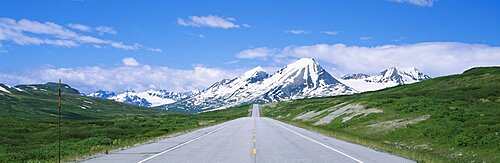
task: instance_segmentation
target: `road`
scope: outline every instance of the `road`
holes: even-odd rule
[[[183,162],[191,162],[195,163],[206,162],[231,162],[240,163],[261,162],[265,163],[270,162],[330,162],[354,163],[359,162],[373,163],[380,162],[415,162],[404,158],[375,150],[363,146],[332,138],[313,132],[268,118],[260,117],[259,109],[259,105],[253,105],[252,116],[241,118],[213,126],[201,129],[174,137],[168,138],[155,142],[127,149],[114,153],[98,157],[84,161],[90,163],[107,162],[118,162],[122,163],[135,162],[143,163],[144,162],[170,162],[174,163]]]

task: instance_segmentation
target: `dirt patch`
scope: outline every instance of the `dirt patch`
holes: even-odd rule
[[[326,110],[327,109],[319,111],[318,112],[314,111],[310,111],[300,115],[294,118],[293,120],[300,120],[307,121],[313,118],[314,117],[319,115],[325,112]]]
[[[327,124],[331,122],[334,119],[343,115],[347,115],[346,116],[342,118],[342,122],[345,122],[357,116],[365,116],[372,113],[380,113],[383,111],[375,108],[367,109],[365,109],[363,105],[359,104],[351,104],[344,106],[332,112],[328,115],[322,118],[313,125],[318,125]]]
[[[320,115],[326,112],[330,112],[337,109],[340,106],[344,105],[346,103],[343,103],[323,110],[317,111],[310,111],[302,114],[294,118],[293,120],[299,120],[308,121],[314,118],[315,117]]]
[[[273,103],[264,104],[263,107],[267,107],[274,108],[277,106],[277,102],[273,102]]]

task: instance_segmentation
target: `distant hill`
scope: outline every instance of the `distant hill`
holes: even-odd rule
[[[41,91],[45,91],[58,92],[58,88],[59,88],[58,84],[59,83],[49,82],[45,84],[38,84],[22,85],[18,85],[14,87],[19,88],[23,90],[33,90],[37,91],[37,90]],[[73,88],[66,84],[61,84],[61,91],[62,93],[77,94],[81,94],[79,91]]]
[[[0,115],[3,116],[12,118],[16,117],[35,118],[55,118],[57,113],[57,95],[58,83],[47,83],[43,84],[19,85],[14,87],[8,86],[4,84],[0,84]],[[151,109],[145,109],[141,107],[109,100],[82,96],[79,91],[66,84],[62,84],[61,91],[63,94],[62,98],[63,118],[74,119],[95,119],[118,116],[152,114],[165,113],[164,111]]]

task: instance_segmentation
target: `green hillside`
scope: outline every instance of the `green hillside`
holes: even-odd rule
[[[473,68],[461,74],[436,78],[413,84],[396,87],[374,92],[370,92],[347,96],[299,100],[269,104],[264,106],[263,115],[337,137],[346,140],[402,155],[417,160],[427,162],[499,162],[500,156],[500,67],[488,67],[486,68]]]
[[[66,85],[63,85],[62,106],[62,160],[70,161],[79,158],[83,158],[98,153],[105,153],[111,150],[128,146],[152,140],[162,136],[194,129],[214,124],[248,115],[248,106],[232,109],[194,115],[179,114],[157,109],[145,108],[98,98],[92,98],[81,96],[78,91]],[[2,84],[0,86],[9,92],[0,91],[0,162],[55,162],[57,158],[57,134],[58,128],[57,95],[54,83],[48,83],[39,85],[17,86],[23,90],[9,87]]]

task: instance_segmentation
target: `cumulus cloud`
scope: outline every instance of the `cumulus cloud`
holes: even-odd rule
[[[244,50],[238,53],[236,56],[238,58],[254,59],[259,58],[264,59],[272,55],[278,51],[277,49],[272,49],[265,47],[261,47],[257,48]]]
[[[5,83],[11,85],[39,83],[44,83],[50,81],[55,81],[59,79],[85,93],[89,93],[101,89],[119,92],[131,89],[139,91],[150,89],[163,89],[180,92],[197,89],[201,90],[206,88],[215,82],[225,78],[233,78],[245,71],[238,69],[229,69],[213,68],[200,65],[195,66],[191,69],[174,69],[166,67],[145,65],[129,66],[124,65],[115,67],[103,67],[95,66],[72,68],[64,68],[44,67],[36,69],[25,70],[13,72],[0,72],[0,83]]]
[[[285,31],[285,33],[296,34],[309,34],[309,32],[308,31],[300,30],[289,30]]]
[[[432,7],[434,3],[437,0],[388,0],[390,1],[398,3],[405,3],[414,5],[424,7]]]
[[[235,23],[236,19],[232,18],[225,18],[213,15],[209,15],[207,16],[189,16],[188,19],[178,18],[177,21],[178,24],[183,26],[192,27],[201,27],[222,28],[227,29],[232,28],[238,28],[241,26]],[[245,27],[250,27],[250,25],[246,24],[241,25]]]
[[[103,39],[87,35],[83,35],[58,24],[50,22],[41,22],[24,19],[18,20],[7,18],[0,18],[0,42],[5,41],[11,41],[19,45],[49,45],[67,47],[76,47],[85,44],[89,44],[95,47],[100,47],[107,46],[125,50],[136,50],[140,48],[140,44],[125,44],[121,42]],[[95,28],[80,24],[67,24],[71,29],[75,29],[79,31],[91,31],[95,30],[101,33],[117,34],[112,28],[108,27],[98,30],[99,27]]]
[[[500,47],[491,46],[479,44],[470,44],[454,42],[425,42],[423,43],[401,45],[386,45],[369,47],[359,46],[350,46],[343,44],[319,44],[308,46],[289,46],[284,48],[269,56],[273,56],[276,63],[287,63],[302,57],[314,58],[321,63],[324,67],[329,68],[332,74],[341,75],[347,73],[353,73],[360,72],[372,74],[378,73],[382,70],[392,66],[405,67],[416,67],[432,76],[439,76],[460,73],[469,68],[480,66],[500,66]]]
[[[126,57],[122,59],[122,63],[126,66],[138,66],[140,65],[139,62],[135,59],[131,57]]]

